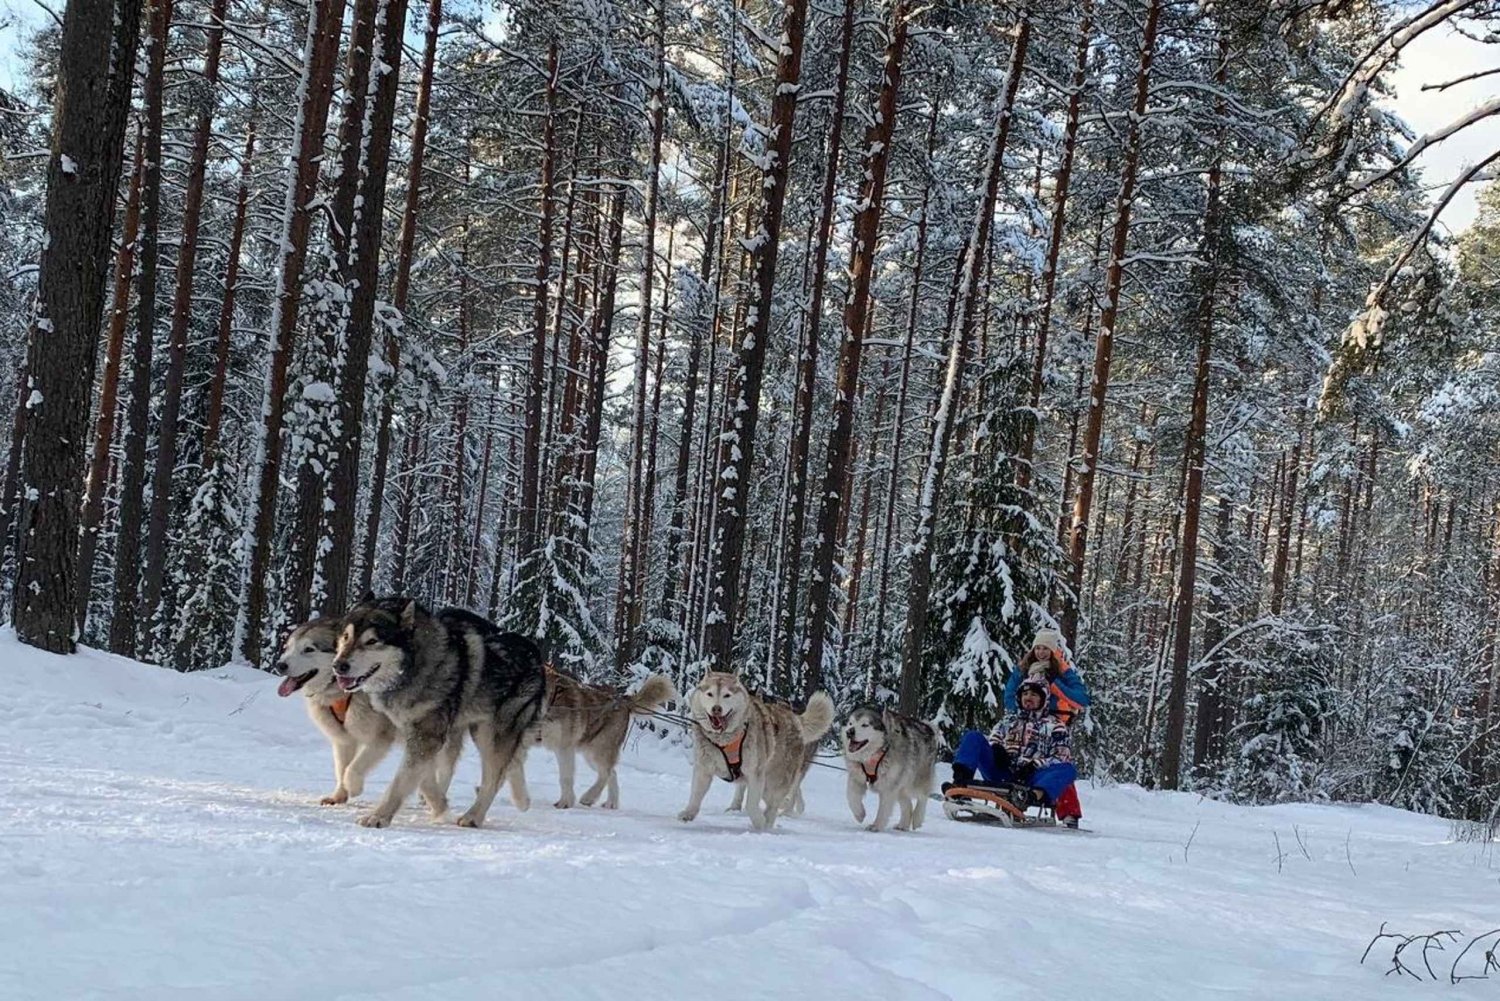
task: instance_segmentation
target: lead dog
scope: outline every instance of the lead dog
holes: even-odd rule
[[[368,827],[386,827],[413,790],[420,788],[436,820],[447,815],[447,790],[465,731],[471,736],[481,756],[481,779],[473,805],[456,821],[460,826],[481,827],[500,785],[517,758],[525,733],[540,720],[546,683],[538,647],[524,636],[502,632],[481,617],[456,608],[430,613],[416,601],[405,598],[365,599],[345,616],[332,668],[344,692],[366,691],[374,707],[393,721],[405,745],[405,756],[383,799],[358,822]]]
[[[772,829],[802,770],[806,746],[819,740],[832,725],[834,706],[828,695],[820,690],[809,698],[807,708],[800,716],[783,705],[767,703],[751,695],[734,674],[709,671],[695,688],[688,701],[694,725],[694,773],[689,802],[678,818],[688,823],[696,818],[708,789],[715,777],[744,785],[746,810],[756,830]]]
[[[543,720],[531,733],[532,741],[553,751],[558,760],[561,794],[554,806],[569,809],[577,802],[591,807],[607,786],[608,792],[604,809],[616,809],[619,805],[619,790],[616,769],[633,713],[647,712],[674,697],[672,682],[664,675],[650,675],[634,695],[626,696],[609,689],[583,683],[566,675],[549,671],[547,706]],[[576,757],[580,751],[597,773],[596,781],[576,801],[574,789]],[[518,763],[512,774],[513,795],[520,768]]]
[[[346,694],[338,687],[332,667],[340,626],[338,618],[315,619],[293,629],[285,642],[275,669],[284,679],[278,687],[278,695],[284,698],[302,690],[308,716],[330,741],[336,787],[319,801],[324,805],[342,804],[362,793],[367,774],[384,758],[398,734],[394,725],[373,707],[367,694]]]
[[[917,830],[922,826],[936,762],[939,736],[933,725],[894,712],[873,707],[861,707],[852,713],[842,735],[843,751],[848,771],[847,792],[849,806],[856,821],[863,824],[866,814],[863,800],[866,791],[873,789],[879,798],[876,815],[868,830],[884,831],[896,807],[901,807],[897,830]]]

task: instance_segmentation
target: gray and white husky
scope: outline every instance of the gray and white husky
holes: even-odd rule
[[[937,759],[939,736],[935,726],[888,710],[862,706],[852,713],[842,733],[842,746],[848,772],[847,787],[848,804],[856,821],[863,824],[866,817],[864,795],[870,789],[878,795],[876,815],[867,828],[872,831],[881,831],[886,828],[896,807],[901,807],[897,830],[917,830],[922,826]]]
[[[287,637],[275,668],[283,678],[277,694],[285,698],[302,691],[308,716],[330,741],[336,784],[334,790],[320,800],[323,805],[342,804],[362,794],[367,774],[385,757],[397,735],[395,726],[372,706],[368,695],[361,693],[347,694],[338,687],[332,667],[341,623],[337,618],[320,618],[296,627]]]
[[[500,785],[515,762],[526,732],[541,719],[546,680],[538,647],[524,636],[503,632],[483,618],[458,608],[431,613],[412,598],[365,598],[343,618],[333,669],[343,692],[367,692],[374,708],[391,719],[404,743],[404,760],[381,801],[358,821],[363,826],[386,828],[412,791],[421,789],[435,820],[447,814],[447,791],[465,733],[471,736],[481,756],[481,779],[473,805],[456,821],[460,826],[481,827]]]
[[[819,740],[831,726],[835,709],[827,693],[814,692],[800,717],[785,705],[765,702],[751,694],[734,674],[709,671],[689,695],[689,710],[694,723],[694,773],[689,803],[679,816],[682,821],[693,821],[715,776],[745,786],[745,807],[755,830],[771,829],[802,772],[806,746]]]

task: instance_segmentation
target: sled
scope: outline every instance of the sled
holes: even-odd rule
[[[953,787],[942,798],[944,812],[952,821],[990,823],[1009,828],[1049,828],[1068,829],[1059,825],[1051,807],[1036,805],[1034,813],[1013,801],[1007,789],[981,786]]]

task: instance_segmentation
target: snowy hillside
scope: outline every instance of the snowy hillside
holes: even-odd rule
[[[958,826],[934,810],[919,835],[863,833],[845,811],[840,773],[816,768],[808,785],[809,815],[768,836],[749,833],[744,817],[723,814],[730,790],[721,784],[695,825],[673,819],[688,791],[685,751],[637,739],[621,771],[624,811],[551,809],[556,777],[549,755],[531,756],[533,810],[519,815],[503,797],[485,831],[432,826],[412,807],[385,832],[356,827],[353,809],[316,806],[331,785],[328,752],[295,699],[280,700],[267,676],[240,669],[185,676],[90,652],[68,660],[36,653],[3,636],[0,651],[0,997],[201,999],[622,998],[856,998],[1365,999],[1409,992],[1359,956],[1383,920],[1406,932],[1454,928],[1477,933],[1500,922],[1500,879],[1490,846],[1452,843],[1447,822],[1381,808],[1317,807],[1243,808],[1129,788],[1082,790],[1092,836]],[[454,787],[455,804],[466,802],[476,768],[467,757]],[[1444,996],[1492,997],[1495,983],[1467,983]]]

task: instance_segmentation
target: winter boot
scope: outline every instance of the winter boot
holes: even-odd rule
[[[951,789],[971,786],[976,773],[972,767],[955,762],[953,766],[953,781],[941,784],[941,789],[944,794],[948,793]]]

